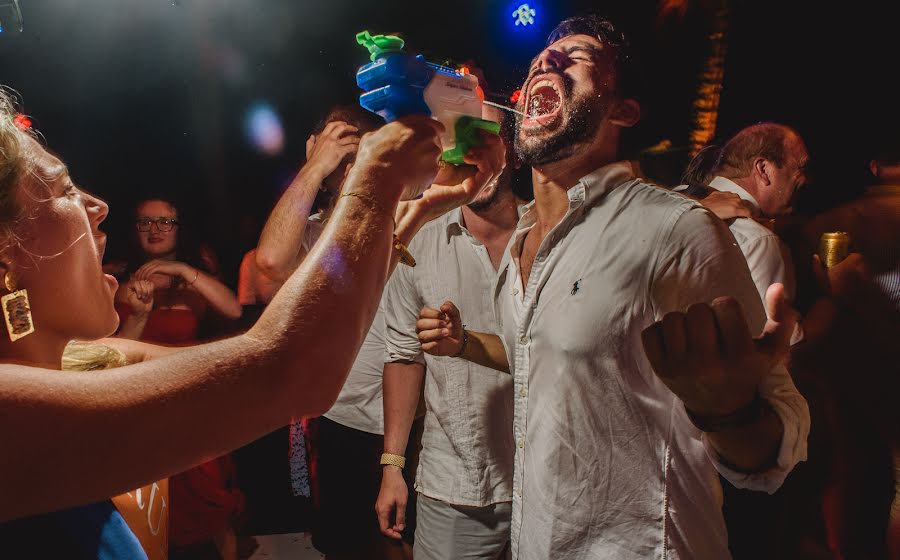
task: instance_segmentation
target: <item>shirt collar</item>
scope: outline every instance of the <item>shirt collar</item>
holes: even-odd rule
[[[453,235],[457,235],[464,232],[465,229],[462,223],[462,214],[461,207],[457,207],[446,214],[444,218],[445,222],[446,241],[449,243]]]
[[[462,207],[457,207],[444,215],[445,225],[446,241],[448,244],[454,235],[467,234],[468,232],[463,223]],[[529,206],[526,204],[516,206],[517,208],[518,216],[521,218],[525,210]]]
[[[633,167],[628,161],[620,161],[603,166],[583,177],[573,187],[569,188],[567,192],[570,203],[569,214],[583,206],[592,206],[607,193],[631,179],[635,178]],[[534,200],[520,208],[519,230],[529,228],[536,222],[536,213],[534,209]]]
[[[750,203],[758,213],[760,210],[759,204],[751,194],[731,180],[723,177],[717,176],[710,182],[709,187],[718,191],[725,192],[730,192],[736,194],[742,199]]]

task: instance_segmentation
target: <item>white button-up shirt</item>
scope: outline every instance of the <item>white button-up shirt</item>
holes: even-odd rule
[[[570,206],[566,215],[540,244],[527,285],[522,285],[518,263],[522,239],[537,219],[532,208],[523,215],[511,245],[511,260],[500,270],[495,293],[497,315],[514,378],[516,448],[511,539],[514,559],[723,559],[729,557],[717,471],[740,487],[774,491],[797,462],[806,458],[809,411],[783,366],[776,367],[761,383],[760,391],[783,421],[784,434],[776,466],[764,473],[742,475],[726,468],[689,420],[680,401],[654,374],[644,353],[639,333],[666,313],[730,294],[740,301],[753,331],[760,332],[766,316],[742,255],[725,225],[696,203],[680,195],[633,179],[629,165],[618,163],[596,170],[568,191]]]
[[[795,293],[795,277],[789,250],[777,234],[751,218],[737,218],[729,222],[729,227],[747,261],[753,281],[763,302],[768,287],[775,282],[784,284],[788,299],[793,301]],[[709,187],[718,191],[735,193],[759,212],[759,204],[753,196],[734,182],[724,177],[716,177],[710,182]]]
[[[512,435],[513,400],[512,395],[512,379],[509,375],[458,359],[423,355],[415,327],[421,308],[427,306],[437,309],[446,301],[453,301],[459,309],[468,329],[481,332],[499,332],[494,318],[492,289],[496,274],[486,247],[471,235],[461,222],[462,212],[458,209],[424,226],[408,247],[418,262],[416,268],[397,266],[385,290],[387,362],[414,361],[426,364],[425,392],[426,410],[422,448],[416,479],[416,489],[427,496],[457,505],[481,507],[511,500],[514,447]]]

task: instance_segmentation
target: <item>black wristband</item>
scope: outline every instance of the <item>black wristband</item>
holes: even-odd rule
[[[461,357],[464,353],[468,344],[469,339],[469,335],[466,329],[463,329],[463,339],[462,344],[459,351],[455,354],[450,357],[457,358]]]
[[[714,416],[702,416],[694,413],[685,406],[685,410],[690,421],[699,429],[704,432],[717,432],[727,428],[744,426],[752,424],[762,417],[771,410],[770,404],[757,393],[755,397],[746,405],[729,414]]]

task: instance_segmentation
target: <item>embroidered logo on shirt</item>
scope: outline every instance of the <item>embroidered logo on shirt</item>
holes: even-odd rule
[[[571,291],[571,295],[576,295],[580,289],[581,287],[581,278],[574,283]]]

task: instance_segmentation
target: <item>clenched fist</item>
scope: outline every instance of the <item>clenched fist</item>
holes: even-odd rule
[[[414,115],[401,118],[384,126],[378,130],[364,135],[360,143],[355,166],[351,172],[358,179],[354,182],[379,194],[394,189],[401,189],[400,200],[406,200],[416,197],[432,184],[438,170],[438,163],[442,152],[439,137],[445,128],[441,123],[429,117],[418,115]]]

